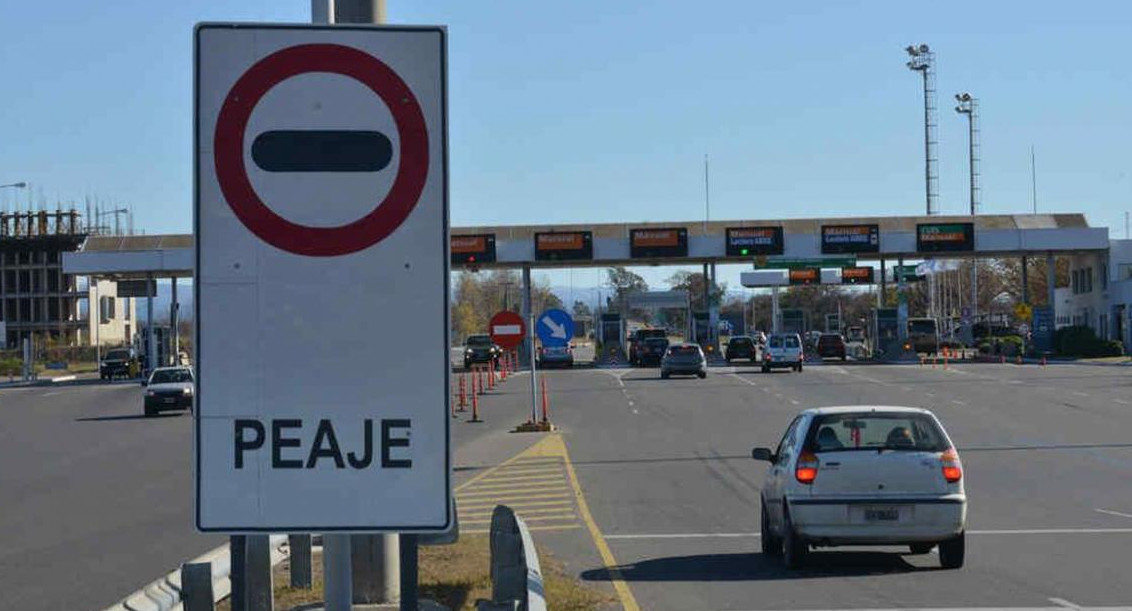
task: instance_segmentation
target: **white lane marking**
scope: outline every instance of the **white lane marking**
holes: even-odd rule
[[[1114,402],[1124,405],[1132,405],[1132,402],[1118,398],[1113,400],[1116,401]]]
[[[763,387],[760,389],[764,392],[769,393],[771,392],[769,388],[765,387]]]
[[[1105,514],[1111,515],[1128,518],[1132,519],[1132,514],[1109,510],[1097,508],[1095,511]]]
[[[753,381],[747,379],[735,373],[731,373],[730,375],[738,380],[747,384],[751,386],[758,386],[758,384]]]
[[[1055,528],[1051,529],[1003,529],[981,530],[968,530],[965,534],[972,535],[1052,535],[1075,534],[1132,534],[1132,528]],[[760,532],[719,532],[717,533],[646,533],[624,534],[604,534],[605,539],[639,540],[648,539],[682,539],[705,538],[760,538]]]
[[[41,397],[48,397],[56,395],[63,394],[63,391],[50,391],[52,392],[47,392],[42,394]]]
[[[1079,391],[1071,391],[1071,394],[1082,397],[1089,397],[1088,393],[1083,392]]]
[[[968,405],[967,402],[960,400],[954,399],[950,401],[953,402],[951,403],[958,405]]]
[[[1048,598],[1049,601],[1064,608],[1070,609],[1076,611],[1082,611],[1084,607],[1082,607],[1064,599],[1051,597],[1052,598]]]
[[[774,393],[774,396],[779,399],[784,399],[784,397],[782,394],[778,393]]]
[[[924,392],[925,396],[931,397],[935,397],[936,396],[935,393],[929,392]]]
[[[1011,384],[1020,385],[1025,384],[1025,382],[1021,380],[1009,380],[1010,385]]]
[[[913,390],[912,388],[907,386],[903,386],[902,389],[903,391],[908,392],[912,392]]]
[[[793,405],[799,405],[800,403],[800,402],[794,399],[791,398],[787,400]]]

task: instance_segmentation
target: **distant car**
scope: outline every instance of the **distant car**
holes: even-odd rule
[[[147,380],[144,398],[144,415],[148,417],[156,415],[161,411],[174,410],[192,410],[194,395],[194,375],[192,369],[187,367],[164,367],[155,369]]]
[[[629,336],[628,347],[628,358],[631,365],[640,365],[640,349],[646,340],[652,338],[660,338],[667,339],[667,332],[663,329],[637,329]]]
[[[802,372],[804,356],[801,339],[796,333],[788,333],[784,334],[773,334],[768,337],[767,343],[763,351],[763,357],[761,369],[765,374],[775,368],[790,368],[798,372]]]
[[[638,364],[641,366],[659,366],[671,342],[666,338],[651,337],[646,339],[638,349]]]
[[[537,365],[541,368],[547,368],[553,366],[557,366],[571,368],[574,364],[574,357],[572,347],[568,345],[564,346],[539,346],[537,356]]]
[[[705,356],[699,345],[686,343],[680,343],[669,346],[661,362],[661,379],[667,379],[673,374],[695,375],[702,379],[707,376],[707,365]]]
[[[466,338],[463,358],[465,370],[474,364],[486,364],[497,360],[502,352],[500,348],[494,343],[489,335],[483,334],[479,335],[471,335]]]
[[[846,343],[844,339],[840,334],[832,333],[826,333],[821,335],[817,343],[816,351],[818,355],[823,358],[839,358],[844,362],[847,358]]]
[[[757,345],[754,339],[748,336],[736,336],[730,338],[726,347],[725,354],[725,359],[729,362],[739,359],[744,359],[753,362],[757,359],[758,352]]]
[[[809,409],[800,413],[788,427],[776,450],[755,448],[751,457],[771,463],[761,493],[761,544],[764,555],[782,555],[788,568],[802,567],[811,547],[851,545],[908,545],[912,554],[926,554],[936,545],[943,568],[959,568],[964,564],[967,505],[960,457],[937,417],[923,408],[858,406]]]
[[[121,348],[123,349],[111,349],[102,356],[99,366],[100,379],[107,380],[112,380],[116,377],[129,377],[130,373],[130,364],[136,357],[135,353],[129,349]]]

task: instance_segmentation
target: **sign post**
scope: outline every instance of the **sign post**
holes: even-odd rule
[[[195,161],[197,408],[195,415],[196,526],[207,532],[434,532],[449,529],[452,517],[449,453],[448,272],[445,35],[443,28],[397,28],[362,26],[201,24],[196,28]],[[381,341],[400,346],[387,356],[375,348]],[[406,384],[406,363],[414,375]]]

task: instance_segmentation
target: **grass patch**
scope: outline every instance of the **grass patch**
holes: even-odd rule
[[[420,551],[420,598],[434,600],[454,611],[474,611],[476,599],[491,599],[490,556],[489,538],[486,534],[462,535],[456,544],[445,546],[421,546]],[[538,551],[543,575],[548,608],[558,611],[595,611],[616,600],[613,596],[566,574],[562,563],[552,557],[546,549],[540,547]],[[322,554],[316,551],[312,563],[313,588],[309,591],[289,587],[289,561],[285,560],[274,569],[274,591],[275,608],[281,611],[288,611],[323,600]],[[218,611],[230,611],[229,601],[225,600],[217,605]]]

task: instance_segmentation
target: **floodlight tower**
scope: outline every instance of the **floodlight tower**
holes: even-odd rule
[[[911,45],[905,49],[910,58],[906,64],[909,69],[920,72],[923,78],[924,98],[925,167],[926,193],[926,214],[930,216],[938,213],[937,202],[937,186],[938,182],[936,148],[935,85],[934,54],[926,44],[921,44],[917,46]]]

